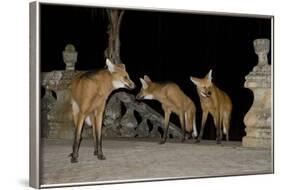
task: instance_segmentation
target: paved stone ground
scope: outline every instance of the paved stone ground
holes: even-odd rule
[[[159,145],[155,139],[141,139],[137,138],[126,139],[103,139],[103,151],[107,159],[103,161],[98,160],[93,154],[93,147],[92,140],[83,140],[80,147],[79,158],[79,163],[71,164],[68,156],[71,151],[72,141],[66,140],[43,140],[42,144],[41,171],[41,184],[55,184],[85,182],[93,182],[110,181],[130,179],[138,179],[180,177],[188,177],[186,178],[213,176],[264,173],[272,173],[272,157],[271,150],[265,149],[242,148],[240,142],[223,142],[223,145],[216,145],[214,141],[204,141],[199,144],[193,144],[190,139],[185,143],[169,140],[165,145]]]

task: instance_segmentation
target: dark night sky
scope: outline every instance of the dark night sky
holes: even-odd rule
[[[229,94],[233,103],[233,110],[230,134],[230,140],[240,140],[245,135],[243,119],[252,104],[253,96],[250,90],[243,88],[245,77],[257,63],[257,58],[253,48],[253,40],[257,38],[271,38],[271,20],[267,18],[262,18],[206,15],[202,14],[130,10],[126,10],[123,19],[120,32],[121,48],[121,58],[125,64],[130,76],[138,85],[138,89],[132,93],[136,94],[141,86],[139,78],[146,74],[156,81],[172,81],[178,84],[183,90],[195,103],[198,109],[197,126],[200,127],[201,113],[199,99],[195,87],[189,80],[190,76],[203,77],[209,70],[213,69],[213,78],[214,83]],[[104,51],[107,45],[107,19],[102,8],[79,7],[50,5],[41,5],[41,71],[61,70],[65,68],[62,58],[62,52],[66,44],[70,43],[74,44],[78,52],[78,62],[76,66],[76,70],[89,70],[104,67]],[[215,134],[214,126],[206,126],[204,138],[215,139]],[[159,102],[146,102],[161,112]],[[173,116],[171,121],[178,123],[177,117]],[[206,125],[212,125],[210,117]]]

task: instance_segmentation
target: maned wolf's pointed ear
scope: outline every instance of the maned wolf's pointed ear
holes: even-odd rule
[[[126,68],[125,64],[119,64],[120,68],[124,70],[126,70]]]
[[[106,59],[106,64],[108,68],[108,70],[111,72],[109,73],[113,73],[115,70],[115,65],[108,59]]]
[[[146,75],[144,75],[144,80],[147,82],[145,83],[149,83],[152,82],[150,78]]]
[[[212,68],[206,76],[207,79],[208,77],[208,81],[211,82],[212,80]]]
[[[148,85],[146,81],[144,79],[140,78],[140,80],[142,84],[142,88],[145,89],[149,86]]]
[[[197,81],[197,78],[191,76],[190,79],[196,86],[200,83]]]

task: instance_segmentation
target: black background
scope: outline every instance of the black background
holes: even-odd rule
[[[152,11],[126,10],[123,18],[120,32],[121,48],[121,57],[132,80],[139,86],[133,93],[137,93],[141,86],[139,78],[146,74],[154,81],[172,81],[178,84],[185,93],[195,102],[197,109],[197,126],[199,130],[201,118],[201,111],[199,99],[194,85],[189,80],[190,76],[204,77],[210,69],[213,69],[213,82],[230,95],[233,103],[233,109],[230,133],[230,140],[241,140],[245,133],[243,119],[253,101],[253,95],[250,90],[244,88],[245,77],[257,63],[257,56],[254,52],[253,45],[253,40],[257,38],[266,38],[271,39],[271,20],[267,18],[262,18],[231,16],[223,16],[203,14]],[[41,50],[41,71],[64,70],[65,66],[63,62],[62,55],[65,45],[69,43],[73,44],[78,52],[78,61],[76,65],[76,70],[90,70],[105,67],[104,52],[107,45],[107,27],[108,21],[103,8],[80,7],[41,4]],[[215,132],[211,117],[208,117],[204,138],[209,139],[215,139]],[[160,103],[153,101],[145,101],[150,105],[163,114]],[[171,121],[179,125],[178,118],[172,115]]]

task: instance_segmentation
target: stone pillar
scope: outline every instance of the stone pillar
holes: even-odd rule
[[[65,70],[75,70],[75,63],[77,62],[77,58],[78,54],[75,49],[75,47],[71,44],[67,44],[64,51],[62,52],[63,56],[63,61],[65,62],[66,66]]]
[[[246,136],[242,140],[242,145],[246,147],[250,147],[271,148],[272,140],[272,132],[271,112],[271,100],[272,96],[271,83],[271,65],[268,64],[267,54],[268,54],[270,47],[270,41],[267,39],[255,39],[254,42],[254,46],[255,52],[258,56],[258,63],[253,69],[246,77],[246,81],[244,86],[252,90],[254,95],[254,99],[253,104],[249,111],[245,116],[244,120],[246,127]]]

